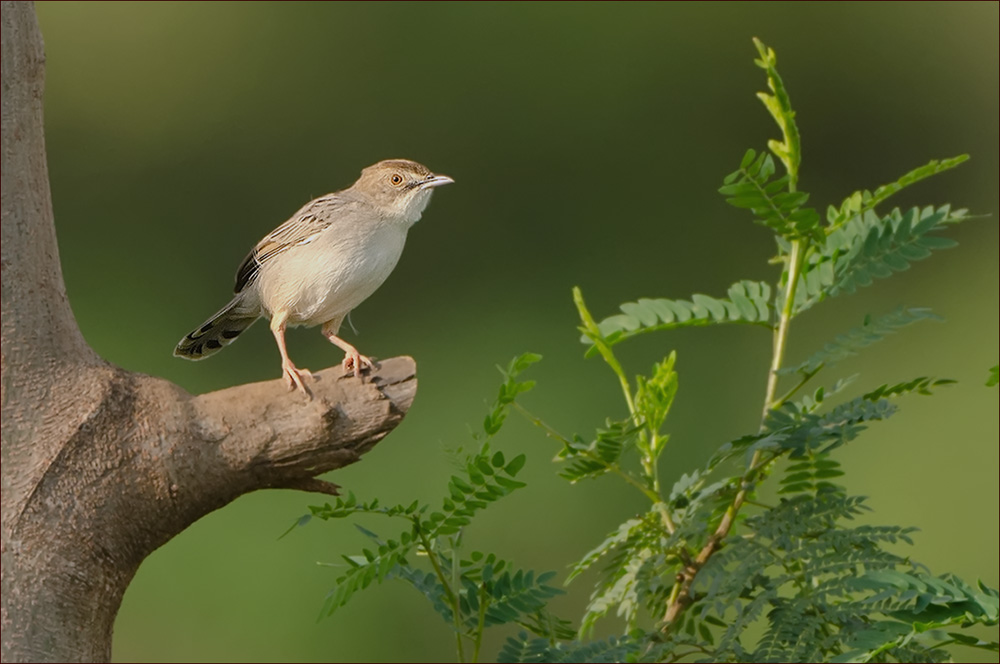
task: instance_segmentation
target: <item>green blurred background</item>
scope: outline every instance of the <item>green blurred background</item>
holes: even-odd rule
[[[624,412],[614,379],[597,360],[583,360],[569,289],[579,284],[599,317],[638,297],[718,294],[738,278],[774,279],[770,236],[714,191],[749,146],[760,149],[777,130],[754,94],[765,86],[750,38],[756,35],[776,49],[805,140],[802,186],[822,209],[858,188],[874,188],[929,160],[968,152],[971,162],[898,196],[897,205],[951,202],[991,216],[954,229],[960,246],[889,280],[811,311],[794,324],[789,358],[796,361],[836,334],[901,304],[931,306],[948,321],[918,325],[837,369],[837,376],[860,372],[858,389],[926,374],[962,381],[934,397],[906,399],[901,413],[842,451],[851,490],[871,497],[875,521],[920,526],[913,557],[940,571],[998,584],[998,392],[982,386],[998,355],[998,3],[418,4],[414,3],[41,3],[37,5],[47,53],[46,114],[48,153],[61,255],[70,300],[86,338],[105,358],[128,369],[163,376],[197,393],[280,376],[278,354],[263,324],[210,362],[188,363],[170,357],[174,342],[228,300],[235,269],[250,246],[310,198],[350,185],[362,167],[386,157],[412,157],[458,182],[438,192],[390,280],[352,317],[361,334],[346,336],[372,356],[413,355],[419,365],[419,396],[403,425],[358,464],[331,475],[343,487],[388,502],[438,498],[453,467],[446,450],[467,443],[498,383],[494,365],[529,349],[545,356],[526,404],[558,428],[587,435],[606,417]],[[279,541],[278,536],[318,498],[287,490],[250,494],[200,521],[147,559],[126,595],[115,630],[114,657],[120,661],[436,661],[453,656],[449,631],[416,592],[398,582],[364,592],[334,619],[315,620],[338,569],[320,565],[357,550],[362,539],[350,523],[312,524]],[[766,332],[742,327],[686,330],[642,338],[621,348],[631,374],[677,348],[682,390],[667,426],[673,435],[664,481],[701,462],[722,442],[755,429],[771,342]],[[528,488],[495,506],[467,534],[468,546],[497,552],[525,566],[560,571],[643,505],[612,479],[571,487],[555,476],[553,443],[515,417],[500,441],[505,450],[529,453]],[[314,369],[338,363],[342,356],[313,329],[290,333],[291,357]],[[566,617],[577,617],[590,591],[584,578],[554,605]],[[398,526],[367,520],[363,525],[390,536]]]

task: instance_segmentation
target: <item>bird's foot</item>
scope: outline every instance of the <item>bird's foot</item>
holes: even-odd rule
[[[283,373],[283,377],[290,391],[296,389],[300,390],[311,399],[312,395],[302,379],[307,378],[312,379],[313,375],[308,370],[297,368],[290,361],[282,364]]]
[[[359,353],[355,350],[354,352],[349,352],[345,354],[345,358],[342,362],[342,366],[346,373],[345,375],[361,376],[361,372],[367,369],[372,369],[374,365],[371,359]]]

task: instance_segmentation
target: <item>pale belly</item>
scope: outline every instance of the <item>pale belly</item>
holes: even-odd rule
[[[368,236],[347,241],[334,236],[320,237],[310,244],[294,247],[263,266],[257,283],[263,308],[269,317],[283,310],[289,312],[288,325],[314,326],[342,318],[377,290],[397,264],[405,242],[406,229],[391,226],[380,229]]]

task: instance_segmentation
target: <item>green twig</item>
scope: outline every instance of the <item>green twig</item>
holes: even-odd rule
[[[642,424],[635,405],[630,384],[620,363],[617,359],[586,306],[580,289],[576,286],[573,290],[573,298],[583,324],[581,330],[593,343],[595,347],[618,378],[633,424],[640,428]],[[616,465],[608,467],[637,488],[659,508],[664,525],[669,534],[676,532],[676,525],[662,499],[657,474],[657,465],[654,458],[651,464],[648,458],[644,458],[642,462],[647,475],[652,478],[652,488],[643,485]],[[650,451],[654,448],[649,446]]]
[[[478,662],[478,659],[483,635],[485,627],[485,621],[488,602],[490,598],[486,591],[485,583],[481,583],[479,587],[479,607],[477,629],[474,645],[473,662]]]
[[[419,537],[438,578],[441,583],[447,599],[452,608],[453,618],[456,634],[456,642],[458,662],[466,662],[462,638],[460,608],[460,602],[449,584],[447,579],[437,560],[437,556],[433,553],[429,541],[415,519],[416,530]],[[453,573],[456,568],[456,561],[452,560]]]
[[[682,573],[682,578],[676,585],[681,586],[679,591],[670,595],[665,616],[665,628],[669,628],[692,600],[691,589],[696,574],[715,552],[731,529],[760,469],[768,465],[771,459],[764,461],[762,450],[756,450],[741,480],[741,486],[717,527],[695,559],[693,565]],[[772,359],[762,418],[762,425],[775,402],[778,372],[782,365],[790,322],[793,315],[793,304],[801,266],[802,240],[794,240],[792,245],[787,268],[785,287],[785,298],[775,334]]]
[[[758,474],[771,460],[764,460],[762,451],[758,449],[753,455],[741,481],[741,486],[717,527],[692,563],[682,571],[668,600],[664,621],[664,630],[669,630],[686,607],[692,603],[692,585],[698,572],[718,549],[730,530]],[[782,131],[783,141],[768,141],[769,148],[785,165],[789,177],[788,192],[796,192],[801,160],[800,138],[789,99],[783,83],[776,69],[776,55],[755,37],[754,42],[761,57],[756,63],[767,72],[768,84],[773,94],[758,93],[758,96],[772,115]],[[779,372],[783,362],[803,257],[808,245],[800,237],[791,241],[791,246],[784,274],[784,299],[774,337],[771,362],[761,419],[761,430],[769,412],[775,407]]]
[[[799,276],[803,246],[803,240],[794,240],[791,244],[791,249],[789,255],[784,300],[777,327],[775,331],[772,357],[762,415],[762,425],[768,414],[777,404],[775,397],[779,377],[778,372],[782,367],[787,341],[790,323],[793,316],[794,302]]]
[[[615,356],[585,304],[580,287],[574,287],[573,292],[574,301],[583,324],[581,330],[593,343],[595,347],[618,378],[632,419],[636,427],[640,426],[629,382],[620,363]]]
[[[626,482],[637,489],[653,503],[662,503],[660,496],[648,487],[644,485],[619,466],[607,464],[596,455],[589,451],[573,447],[574,443],[522,406],[519,402],[515,401],[511,405],[534,425],[544,430],[548,436],[553,438],[585,457],[605,465],[607,469],[623,478]],[[672,520],[667,513],[664,523],[669,523],[668,530],[672,534],[675,528]]]
[[[774,402],[772,409],[777,408],[783,405],[813,378],[825,365],[821,364],[814,370],[802,373],[800,381],[782,396]]]

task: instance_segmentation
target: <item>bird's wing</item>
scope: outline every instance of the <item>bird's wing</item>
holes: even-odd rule
[[[288,220],[262,239],[250,252],[242,262],[236,274],[235,292],[239,293],[256,278],[262,265],[292,247],[309,243],[330,226],[335,216],[332,212],[345,202],[335,194],[316,199],[307,204]]]

